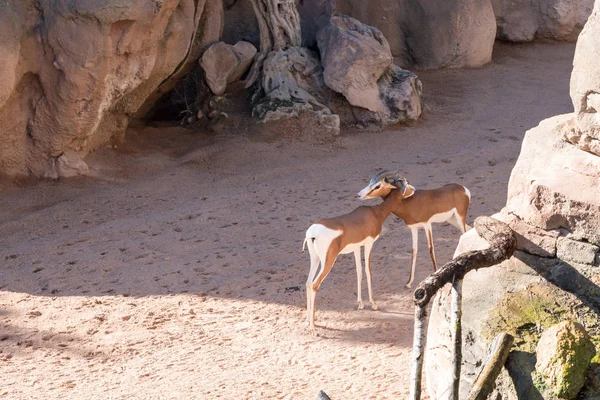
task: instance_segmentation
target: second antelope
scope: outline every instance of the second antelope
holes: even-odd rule
[[[432,223],[448,222],[460,229],[463,234],[470,228],[466,223],[466,216],[470,203],[471,194],[467,188],[458,184],[448,184],[439,188],[428,190],[412,190],[412,196],[397,198],[392,212],[398,217],[403,219],[412,234],[412,261],[410,277],[405,287],[410,288],[414,279],[418,246],[418,232],[420,228],[424,229],[427,236],[430,255],[435,271],[437,270],[434,248],[432,229]],[[396,172],[382,171],[374,176],[366,187],[358,193],[358,197],[363,200],[381,197],[387,200],[391,195],[391,191],[384,183],[389,177],[396,176]]]
[[[311,261],[310,270],[306,284],[307,306],[307,316],[310,330],[315,332],[314,322],[316,294],[322,282],[330,272],[338,255],[353,253],[355,257],[358,283],[357,298],[360,310],[364,308],[361,295],[362,266],[361,261],[361,247],[365,248],[364,254],[369,300],[373,309],[378,310],[372,295],[370,256],[373,244],[378,238],[381,232],[384,221],[399,201],[404,197],[411,196],[413,189],[403,177],[389,176],[381,181],[380,185],[386,189],[388,196],[382,203],[371,207],[365,206],[359,207],[352,212],[335,218],[321,220],[310,226],[307,231],[302,250],[308,245]]]

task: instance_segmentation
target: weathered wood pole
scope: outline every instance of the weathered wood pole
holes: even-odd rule
[[[426,314],[426,307],[415,306],[415,310],[414,331],[413,342],[412,365],[410,381],[410,399],[419,400],[421,396],[422,386],[421,380],[422,378],[422,369],[424,357],[424,354]]]
[[[485,400],[494,388],[494,384],[504,365],[505,364],[514,340],[513,336],[507,333],[500,333],[493,341],[489,352],[485,362],[474,383],[468,396],[468,400]]]
[[[456,279],[452,282],[451,297],[451,316],[452,340],[454,345],[453,352],[453,385],[449,400],[459,400],[459,393],[462,357],[462,329],[461,324],[462,308],[462,280]]]

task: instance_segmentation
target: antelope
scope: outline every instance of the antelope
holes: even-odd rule
[[[383,222],[396,206],[405,197],[412,195],[412,189],[403,177],[396,176],[383,179],[379,182],[380,186],[386,190],[386,199],[380,204],[373,206],[362,206],[347,214],[333,218],[319,220],[308,228],[302,248],[303,253],[307,245],[310,255],[310,269],[306,284],[307,306],[307,317],[310,330],[315,334],[315,307],[316,293],[323,281],[330,272],[338,255],[353,253],[355,258],[358,286],[357,293],[358,309],[364,309],[361,293],[362,270],[361,255],[361,248],[364,247],[365,268],[370,303],[373,310],[378,309],[372,295],[370,255],[374,242],[379,238],[382,228]]]
[[[412,233],[412,261],[410,277],[405,287],[410,288],[414,279],[418,246],[418,232],[421,227],[426,231],[430,256],[434,267],[434,271],[438,271],[434,248],[432,229],[432,223],[448,222],[460,229],[463,234],[470,228],[466,223],[466,216],[470,202],[471,194],[467,188],[458,184],[448,184],[439,188],[428,190],[417,190],[410,186],[412,195],[399,198],[396,195],[392,213],[403,220]],[[381,171],[372,178],[367,186],[358,193],[358,197],[362,200],[380,197],[386,200],[392,193],[389,187],[384,184],[391,177],[396,176],[397,172]]]

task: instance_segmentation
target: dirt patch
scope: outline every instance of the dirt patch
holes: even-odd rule
[[[377,168],[397,168],[418,188],[433,188],[452,181],[466,185],[473,195],[467,223],[471,224],[477,215],[492,215],[505,205],[507,183],[525,131],[546,117],[572,111],[568,87],[574,44],[498,46],[494,63],[481,69],[420,72],[428,109],[423,120],[414,126],[374,132],[342,132],[334,147],[292,140],[256,140],[229,127],[218,134],[173,131],[159,127],[141,128],[136,139],[120,148],[99,150],[88,158],[92,176],[86,179],[4,187],[0,195],[0,370],[3,380],[0,397],[15,399],[43,395],[47,398],[134,398],[313,399],[322,388],[334,399],[403,398],[408,392],[413,312],[410,292],[404,288],[410,266],[411,238],[404,224],[390,218],[373,250],[373,288],[380,311],[356,310],[356,274],[352,256],[341,256],[317,295],[317,338],[311,336],[306,325],[304,285],[309,267],[308,255],[299,253],[306,229],[317,219],[347,212],[362,204],[355,197]],[[459,231],[448,225],[434,225],[434,237],[439,264],[449,261],[459,238]],[[417,281],[432,272],[424,234],[420,234]]]

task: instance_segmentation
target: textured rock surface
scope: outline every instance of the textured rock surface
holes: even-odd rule
[[[257,51],[253,44],[247,42],[241,41],[232,46],[223,42],[219,42],[212,45],[204,52],[199,62],[204,72],[204,76],[211,91],[216,95],[222,95],[225,91],[228,83],[234,82],[240,79],[250,66]]]
[[[378,80],[392,63],[393,59],[388,42],[379,30],[347,16],[335,16],[331,18],[330,23],[320,30],[317,36],[317,40],[324,70],[323,74],[326,85],[333,90],[344,95],[352,105],[368,109],[375,112],[381,109],[377,84]]]
[[[252,114],[262,122],[267,122],[296,117],[304,113],[314,113],[318,125],[324,130],[334,135],[338,135],[340,122],[339,117],[333,114],[324,102],[328,90],[323,81],[323,74],[321,65],[317,56],[314,52],[302,47],[292,47],[285,50],[271,51],[264,62],[261,86],[262,95],[260,101],[253,106]]]
[[[585,150],[600,156],[600,66],[597,61],[600,57],[600,2],[596,1],[593,12],[581,34],[576,48],[573,71],[571,77],[570,93],[575,111],[575,124],[568,133],[568,140]]]
[[[388,40],[393,56],[399,58],[401,66],[425,68],[458,67],[476,67],[488,63],[491,59],[492,50],[496,29],[496,23],[490,0],[464,0],[448,2],[441,0],[398,1],[376,0],[339,0],[337,4],[337,11],[351,16],[367,24],[372,25],[380,29]]]
[[[403,16],[403,12],[405,1],[373,0],[364,0],[360,1],[352,0],[337,0],[337,13],[344,14],[350,16],[364,23],[375,27],[380,30],[388,42],[392,53],[395,57],[403,55],[406,51],[405,44],[405,38]]]
[[[497,37],[500,39],[517,42],[533,41],[536,37],[545,39],[575,41],[587,18],[590,15],[594,0],[492,0],[498,26]]]
[[[563,132],[574,115],[568,114],[547,119],[526,133],[519,158],[513,170],[509,181],[507,210],[533,226],[547,231],[560,228],[567,228],[577,240],[584,239],[594,244],[600,244],[600,197],[597,192],[600,185],[600,157],[586,152],[563,140]]]
[[[496,21],[490,0],[458,0],[450,2],[443,0],[421,0],[417,2],[406,2],[404,8],[404,22],[403,27],[405,34],[406,53],[401,55],[407,64],[422,68],[461,67],[479,67],[491,61],[492,50],[496,34]]]
[[[566,399],[574,399],[585,384],[586,371],[596,351],[589,335],[581,324],[565,321],[550,328],[543,333],[537,346],[536,372],[542,376],[555,396]]]
[[[4,49],[0,64],[0,136],[3,142],[0,152],[0,171],[12,175],[31,174],[40,176],[47,172],[52,175],[60,158],[67,150],[80,157],[124,132],[131,115],[143,113],[158,96],[172,87],[172,82],[193,66],[202,48],[209,42],[218,40],[222,27],[222,6],[220,0],[177,0],[126,2],[119,0],[66,2],[30,1],[0,2],[0,46]]]
[[[421,113],[421,98],[422,86],[416,75],[392,64],[392,55],[387,41],[379,30],[347,16],[338,15],[331,18],[330,23],[318,32],[317,38],[324,70],[323,74],[325,83],[329,88],[343,95],[351,105],[366,109],[377,114],[382,124],[389,125],[404,121],[417,119]]]
[[[485,359],[487,348],[496,334],[504,330],[517,336],[516,345],[521,347],[512,352],[507,365],[509,376],[504,377],[504,386],[495,398],[508,399],[542,399],[538,390],[534,385],[532,375],[534,358],[532,345],[537,340],[536,333],[541,328],[548,328],[563,319],[574,318],[589,322],[597,335],[600,330],[597,315],[600,304],[600,280],[595,267],[563,262],[559,259],[534,256],[519,250],[512,258],[497,266],[478,270],[467,275],[463,284],[462,322],[463,326],[463,361],[461,379],[461,398],[465,398],[479,370],[478,366]],[[439,292],[432,303],[427,338],[425,368],[428,390],[431,398],[446,399],[453,380],[446,371],[451,370],[452,360],[450,352],[452,341],[450,334],[450,286]],[[472,229],[462,236],[454,256],[469,251],[487,248],[488,244]],[[506,213],[493,215],[496,219],[505,220]],[[581,310],[579,314],[569,314],[574,309]],[[510,396],[516,392],[518,397]]]

